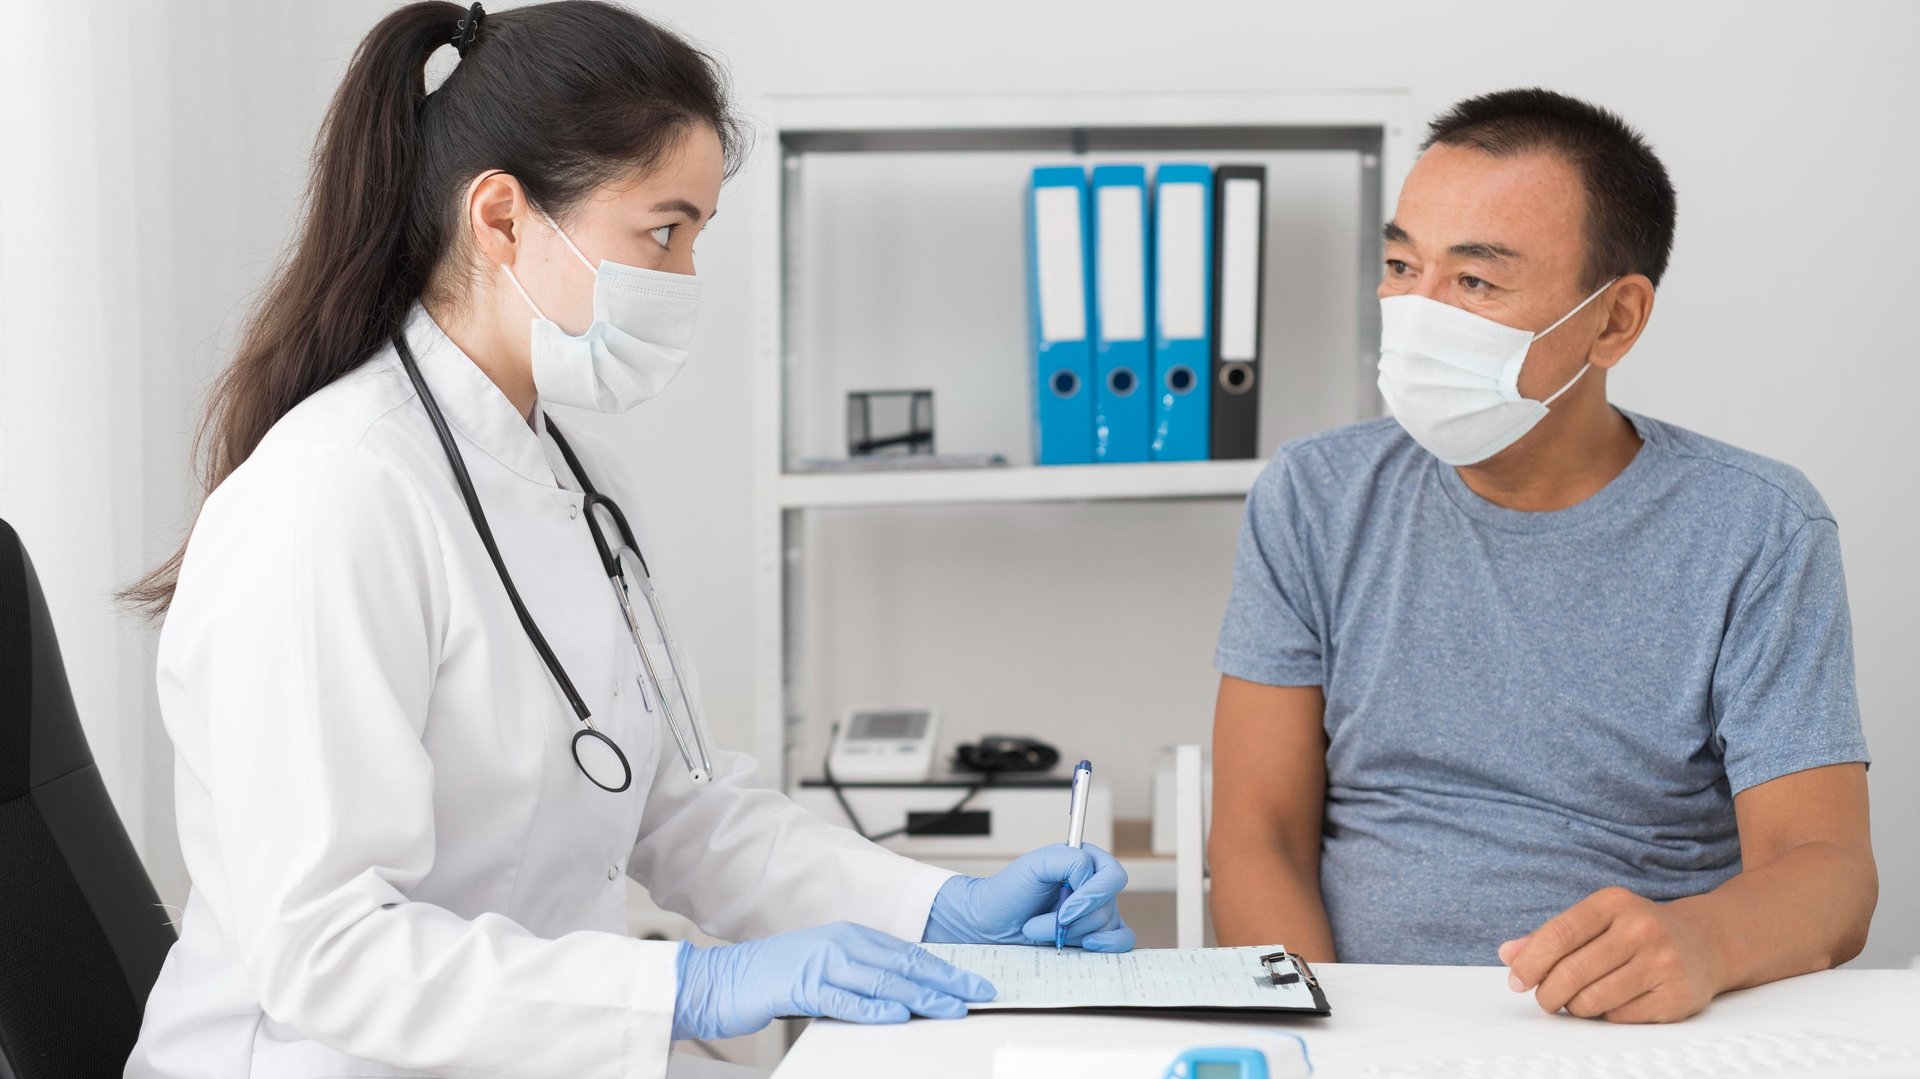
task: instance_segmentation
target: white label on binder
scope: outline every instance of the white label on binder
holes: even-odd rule
[[[1220,307],[1220,332],[1219,355],[1225,361],[1250,361],[1257,357],[1257,325],[1261,204],[1263,184],[1259,179],[1227,179],[1222,199]]]
[[[1197,183],[1171,183],[1160,186],[1157,219],[1157,239],[1160,336],[1167,340],[1197,339],[1205,335],[1207,314],[1204,301],[1206,234],[1205,187]]]
[[[1100,306],[1100,333],[1104,341],[1135,341],[1145,337],[1145,253],[1143,188],[1135,186],[1104,186],[1098,189],[1098,246],[1096,285]]]
[[[1087,337],[1080,189],[1065,186],[1039,188],[1034,191],[1038,293],[1042,339],[1049,342],[1083,340]]]

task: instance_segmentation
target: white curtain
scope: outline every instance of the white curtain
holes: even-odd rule
[[[174,832],[171,747],[160,721],[152,687],[153,630],[118,609],[110,594],[170,554],[186,533],[197,496],[187,455],[209,381],[230,355],[248,307],[295,229],[315,131],[356,43],[396,0],[0,0],[0,413],[0,514],[21,533],[44,583],[82,720],[111,795],[165,902],[182,904],[188,884]]]
[[[174,832],[171,747],[160,722],[152,684],[153,630],[118,607],[111,593],[166,557],[184,536],[196,498],[187,454],[208,381],[231,347],[247,303],[271,267],[291,227],[315,124],[344,59],[334,41],[301,34],[304,7],[256,0],[0,0],[0,242],[0,514],[20,533],[46,589],[79,713],[109,791],[164,900],[182,904],[188,884]],[[343,20],[359,25],[364,14],[347,9]]]
[[[145,278],[147,256],[166,244],[166,216],[150,212],[166,198],[166,173],[144,159],[152,144],[138,96],[152,89],[153,65],[136,42],[155,12],[139,6],[6,0],[0,38],[0,513],[18,531],[34,562],[52,610],[73,693],[97,763],[136,844],[147,848],[145,759],[151,716],[146,632],[116,609],[109,593],[136,574],[151,556],[144,465],[150,376],[168,363],[152,346],[168,313]]]

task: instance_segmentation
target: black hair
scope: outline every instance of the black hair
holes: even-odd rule
[[[1596,288],[1609,279],[1632,273],[1643,274],[1657,287],[1665,271],[1672,249],[1677,210],[1675,193],[1666,169],[1642,135],[1609,110],[1541,87],[1492,92],[1463,100],[1432,121],[1422,151],[1436,144],[1470,147],[1501,158],[1542,149],[1561,154],[1581,177],[1587,195],[1585,288]]]
[[[498,168],[518,179],[532,204],[559,219],[601,185],[659,164],[700,124],[717,132],[730,173],[742,153],[742,129],[731,110],[722,73],[711,58],[678,36],[615,4],[592,0],[562,0],[485,14],[476,28],[464,23],[469,8],[440,0],[403,5],[380,21],[360,44],[326,114],[311,167],[305,219],[293,246],[249,314],[237,354],[215,385],[197,444],[203,493],[216,486],[251,454],[273,424],[304,399],[362,363],[399,329],[415,301],[450,300],[452,259],[464,237],[461,195],[473,177]],[[120,594],[131,606],[159,615],[170,602],[184,549]],[[427,59],[459,34],[461,60],[431,94],[424,83]]]

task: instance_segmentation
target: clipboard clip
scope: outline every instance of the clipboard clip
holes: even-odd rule
[[[1259,957],[1271,985],[1277,986],[1293,984],[1304,980],[1307,985],[1318,988],[1318,982],[1310,967],[1304,959],[1287,951],[1284,947]]]

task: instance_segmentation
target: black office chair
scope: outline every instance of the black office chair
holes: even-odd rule
[[[0,1079],[47,1079],[121,1075],[139,1028],[146,1000],[175,936],[153,886],[113,807],[79,724],[45,599],[18,534],[0,519]]]

